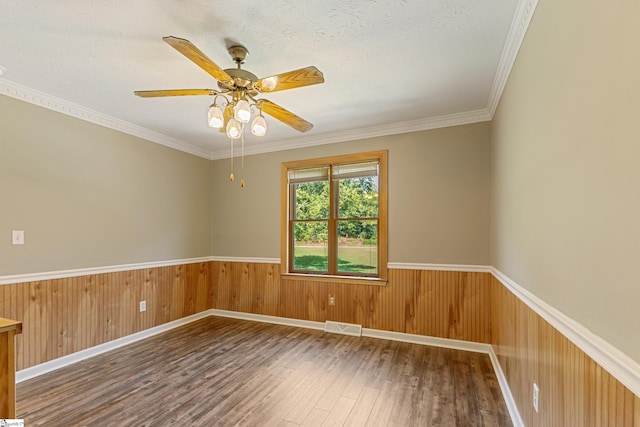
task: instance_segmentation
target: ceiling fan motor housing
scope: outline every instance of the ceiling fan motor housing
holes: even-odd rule
[[[247,57],[249,53],[247,49],[243,46],[238,45],[234,46],[231,46],[228,50],[228,51],[232,58],[234,62],[235,62],[239,65],[245,63],[246,57]]]
[[[222,89],[242,89],[246,90],[249,94],[253,96],[258,94],[258,91],[253,88],[253,83],[258,80],[258,77],[249,71],[237,68],[233,68],[231,69],[226,69],[224,70],[233,80],[234,85],[230,87],[219,81],[218,86]]]
[[[222,89],[228,89],[232,90],[237,89],[244,89],[249,95],[254,96],[258,94],[258,91],[253,88],[253,83],[258,80],[258,77],[249,71],[241,69],[240,65],[245,63],[246,58],[249,53],[246,47],[239,45],[229,47],[228,51],[234,62],[237,64],[237,68],[227,69],[223,70],[233,79],[233,86],[226,85],[222,82],[218,82],[218,86]]]

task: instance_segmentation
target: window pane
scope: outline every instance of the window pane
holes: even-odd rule
[[[327,219],[329,216],[329,181],[315,181],[291,184],[294,186],[295,208],[295,219]]]
[[[294,230],[293,259],[293,270],[300,271],[328,272],[328,221],[311,221],[309,222],[296,222],[293,224]]]
[[[378,231],[377,220],[360,220],[356,221],[337,221],[338,235],[338,272],[343,273],[376,275],[378,272],[378,251],[377,247],[378,241]]]
[[[338,218],[378,218],[378,176],[361,177],[345,179],[340,179],[338,188],[339,198]]]

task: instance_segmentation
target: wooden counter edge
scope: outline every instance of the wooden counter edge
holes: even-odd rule
[[[0,333],[3,333],[9,331],[14,330],[16,334],[21,334],[22,332],[22,322],[3,318],[0,318]]]

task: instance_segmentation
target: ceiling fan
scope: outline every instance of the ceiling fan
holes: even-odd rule
[[[210,127],[217,128],[226,133],[230,139],[241,138],[244,127],[251,117],[251,106],[255,107],[259,113],[254,119],[251,126],[252,134],[260,136],[266,133],[266,123],[262,114],[263,112],[301,132],[308,132],[314,126],[309,122],[267,99],[255,97],[260,94],[324,83],[323,73],[314,66],[307,67],[260,79],[252,73],[240,68],[248,55],[247,48],[238,44],[227,49],[238,68],[222,69],[188,40],[167,35],[163,40],[216,79],[218,83],[218,89],[186,89],[134,91],[135,95],[147,98],[155,97],[203,95],[214,96],[214,101],[208,111],[208,123]],[[222,100],[220,107],[217,101]]]

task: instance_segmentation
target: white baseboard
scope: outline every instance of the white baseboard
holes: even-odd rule
[[[84,350],[29,368],[16,372],[16,384],[67,366],[106,352],[147,338],[209,316],[217,316],[311,329],[324,331],[326,323],[287,318],[215,309],[206,311],[171,322]],[[506,379],[493,348],[488,344],[403,333],[363,328],[361,336],[396,341],[488,354],[493,367],[513,423],[515,427],[524,426],[521,419]]]
[[[28,368],[16,372],[16,384],[78,362],[106,352],[141,340],[212,315],[211,310],[209,310],[186,317],[158,326],[136,333],[68,355]]]
[[[637,396],[640,396],[640,364],[580,324],[554,308],[513,281],[494,267],[478,265],[462,265],[399,263],[390,262],[387,267],[395,269],[436,270],[480,272],[489,272],[501,282],[507,289],[560,332]],[[274,258],[250,258],[216,257],[207,257],[142,263],[27,274],[0,276],[0,285],[106,273],[212,261],[277,263],[281,260]],[[187,318],[154,328],[42,364],[17,372],[17,382],[25,380],[144,338],[145,338],[195,320],[191,318]],[[373,337],[491,354],[492,350],[479,347],[474,343],[383,331],[363,329],[363,335]],[[325,323],[315,322],[220,310],[210,310],[199,315],[214,315],[321,330],[325,328]],[[498,375],[500,366],[496,358],[493,364]],[[506,382],[500,386],[503,391],[508,387]]]
[[[16,372],[16,384],[106,352],[150,337],[209,316],[216,316],[275,324],[324,331],[326,322],[320,322],[280,317],[249,313],[215,309],[211,309],[196,314],[130,335],[29,368]],[[517,427],[523,426],[516,405],[496,356],[491,345],[487,344],[404,333],[362,328],[362,336],[367,337],[397,341],[481,353],[489,355],[492,364],[513,423]]]
[[[487,354],[491,362],[514,427],[525,427],[518,411],[517,406],[492,346],[488,344],[451,339],[372,329],[362,327],[362,336],[410,343]],[[247,313],[213,309],[211,313],[218,316],[298,327],[320,330],[324,330],[325,323]]]
[[[508,382],[493,348],[493,346],[489,346],[489,356],[501,390],[514,427],[524,427],[524,424],[521,418],[515,401],[509,387]]]
[[[211,309],[211,314],[216,316],[255,321],[259,322],[276,324],[280,325],[300,327],[309,329],[320,330],[324,330],[325,324],[324,322],[320,322],[288,318],[241,312],[215,309]]]
[[[430,346],[488,354],[490,350],[491,346],[488,344],[466,341],[413,334],[365,328],[362,331],[362,336],[375,338]]]
[[[560,332],[637,396],[640,396],[640,364],[580,324],[554,308],[513,281],[494,267],[479,265],[426,264],[389,262],[387,267],[395,269],[434,270],[478,272],[488,272],[498,279],[507,289]],[[220,310],[210,310],[196,315],[150,329],[48,362],[17,372],[16,380],[20,382],[59,368],[193,321],[208,315],[213,315],[322,330],[326,327],[324,323]],[[106,273],[212,261],[262,263],[280,263],[279,258],[243,258],[210,256],[198,258],[162,261],[38,273],[0,276],[0,286],[2,285]],[[363,331],[363,336],[394,340],[492,354],[494,350],[488,345],[392,332],[365,329]],[[499,363],[492,359],[497,376],[501,371]],[[502,390],[509,390],[506,381],[501,386]],[[515,423],[519,417],[512,416]]]

